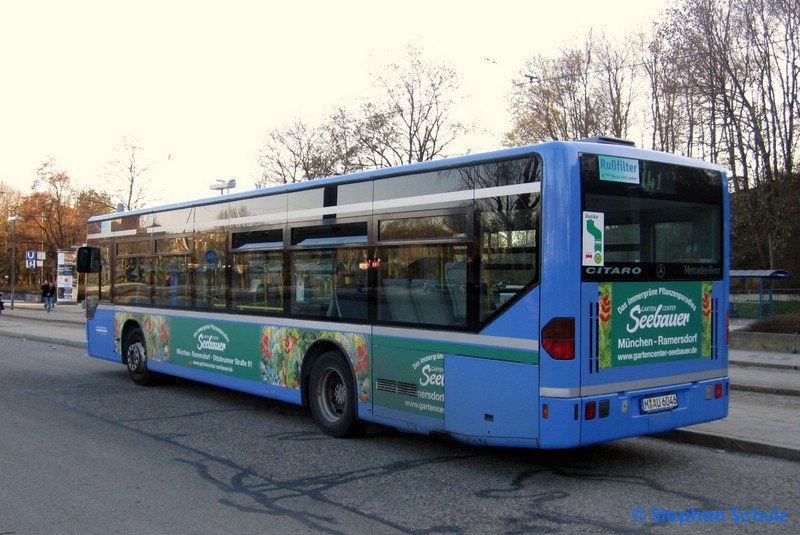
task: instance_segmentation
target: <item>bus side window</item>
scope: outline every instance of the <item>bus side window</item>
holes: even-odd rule
[[[101,250],[97,247],[80,247],[77,252],[76,268],[79,273],[99,273],[101,266]]]
[[[366,320],[368,316],[368,297],[367,280],[368,266],[366,249],[346,249],[337,251],[336,285],[335,292],[336,315],[343,319]]]
[[[465,326],[467,316],[465,246],[439,243],[415,247],[391,247],[383,250],[378,287],[378,320],[429,326]]]
[[[283,264],[282,253],[275,251],[251,251],[244,253],[234,253],[231,285],[232,305],[234,309],[249,312],[279,314],[283,312]]]
[[[452,262],[445,265],[445,276],[447,283],[448,292],[452,302],[454,318],[461,324],[465,324],[466,318],[466,262]]]

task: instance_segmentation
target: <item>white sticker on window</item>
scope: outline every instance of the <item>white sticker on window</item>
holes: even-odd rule
[[[604,266],[604,213],[583,211],[583,216],[582,261],[583,266]]]

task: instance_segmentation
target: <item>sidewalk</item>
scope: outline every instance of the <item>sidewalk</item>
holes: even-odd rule
[[[721,449],[772,456],[800,462],[800,355],[795,354],[734,350],[729,351],[729,371],[732,387],[729,416],[723,420],[684,428],[658,435],[663,438]],[[11,311],[9,302],[5,301],[5,309],[0,316],[0,335],[47,342],[56,346],[61,345],[86,348],[85,311],[80,304],[58,304],[49,315],[40,304],[15,302],[15,309]]]
[[[5,308],[0,315],[0,335],[12,336],[27,339],[42,341],[57,345],[64,345],[80,348],[86,348],[85,309],[80,305],[72,303],[66,304],[56,304],[48,314],[41,303],[15,302],[13,311],[7,294],[3,299]]]
[[[716,448],[772,456],[800,462],[800,355],[796,354],[759,352],[755,351],[729,350],[729,374],[732,388],[728,417],[722,420],[679,429],[660,435],[664,438]]]

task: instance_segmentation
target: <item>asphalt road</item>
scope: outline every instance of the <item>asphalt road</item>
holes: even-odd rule
[[[738,454],[650,438],[637,438],[567,451],[538,451],[467,447],[445,439],[382,430],[357,439],[339,440],[320,435],[307,409],[181,380],[170,380],[149,389],[132,385],[123,366],[92,359],[78,349],[0,336],[0,534],[217,533],[415,533],[426,534],[517,533],[624,533],[664,524],[707,533],[727,533],[736,524],[746,524],[747,533],[797,532],[800,525],[800,465],[778,459]]]

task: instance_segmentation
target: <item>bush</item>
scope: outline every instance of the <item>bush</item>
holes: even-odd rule
[[[750,332],[770,333],[781,334],[794,334],[800,332],[800,314],[785,314],[759,320],[749,325],[744,330]]]

